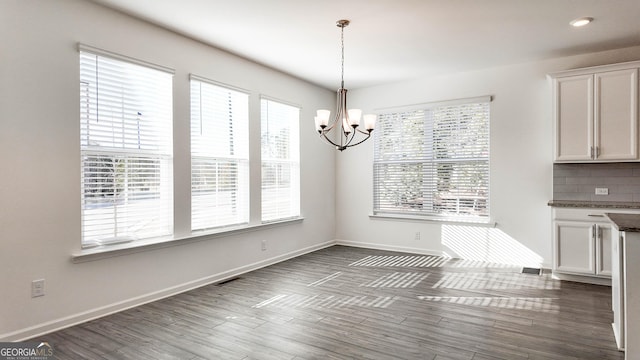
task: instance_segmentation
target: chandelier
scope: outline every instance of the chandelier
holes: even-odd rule
[[[341,86],[337,93],[337,108],[336,115],[330,123],[330,110],[317,110],[317,114],[315,118],[315,123],[316,129],[322,138],[332,145],[338,150],[342,151],[348,148],[362,143],[368,139],[375,126],[376,114],[368,114],[363,117],[365,131],[358,129],[363,112],[359,109],[347,109],[347,89],[344,88],[344,28],[349,25],[350,20],[339,20],[336,25],[341,28]],[[329,133],[334,129],[340,129],[339,134],[340,140],[335,142],[327,135],[330,134],[332,138],[336,138]]]

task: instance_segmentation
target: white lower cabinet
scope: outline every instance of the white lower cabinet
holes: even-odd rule
[[[609,286],[612,275],[612,248],[615,244],[611,241],[614,234],[612,225],[604,213],[623,213],[640,214],[640,209],[588,208],[573,208],[553,207],[553,273],[562,279],[595,283]]]
[[[554,270],[556,271],[577,274],[611,277],[611,225],[604,223],[599,223],[579,221],[556,220],[554,223],[555,228],[554,245]]]

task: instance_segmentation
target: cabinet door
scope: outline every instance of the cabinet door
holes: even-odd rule
[[[554,269],[558,271],[565,272],[594,275],[596,270],[594,253],[595,247],[594,235],[595,225],[592,223],[567,221],[555,221],[554,252]]]
[[[612,279],[611,283],[612,289],[613,331],[614,329],[614,336],[619,349],[624,349],[624,284],[623,261],[624,257],[623,250],[623,234],[614,228],[613,227],[611,241],[612,239]]]
[[[638,159],[638,138],[637,119],[638,86],[637,69],[624,70],[605,72],[595,74],[595,132],[596,160],[631,160]]]
[[[608,276],[612,276],[612,229],[610,224],[597,224],[596,233],[596,275]]]
[[[611,248],[612,235],[611,230],[611,225],[607,224],[596,224],[596,275],[611,276],[611,272],[612,266],[611,261],[612,257]]]
[[[594,129],[593,104],[593,75],[578,75],[580,76],[559,77],[554,80],[555,138],[555,161],[587,161],[592,160],[592,151],[594,138],[593,133]]]

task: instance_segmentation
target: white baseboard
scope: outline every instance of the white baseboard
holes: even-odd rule
[[[93,309],[33,326],[9,333],[0,335],[0,342],[5,342],[22,341],[66,328],[128,309],[165,298],[203,286],[223,281],[240,275],[296,257],[315,251],[335,245],[337,243],[334,240],[297,250],[274,257],[195,280],[165,289]]]
[[[611,323],[614,334],[614,338],[616,342],[617,347],[619,351],[624,352],[625,350],[624,344],[623,341],[624,339],[621,338],[619,333],[618,332],[618,328],[615,323]],[[624,346],[621,346],[621,342],[622,344]]]
[[[586,276],[570,274],[556,272],[552,272],[552,278],[561,280],[585,283],[599,285],[607,286],[611,286],[611,278],[605,278],[590,276]]]
[[[385,245],[386,244],[370,243],[356,242],[352,241],[336,239],[335,241],[335,245],[341,245],[346,246],[380,250],[392,251],[417,254],[437,256],[447,256],[439,251],[429,250],[421,248],[417,248],[397,246]]]

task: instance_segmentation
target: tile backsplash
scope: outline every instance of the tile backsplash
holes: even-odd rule
[[[571,200],[640,202],[640,163],[598,163],[594,164],[553,164],[553,200]],[[595,187],[600,188],[608,188],[609,195],[595,195]]]

